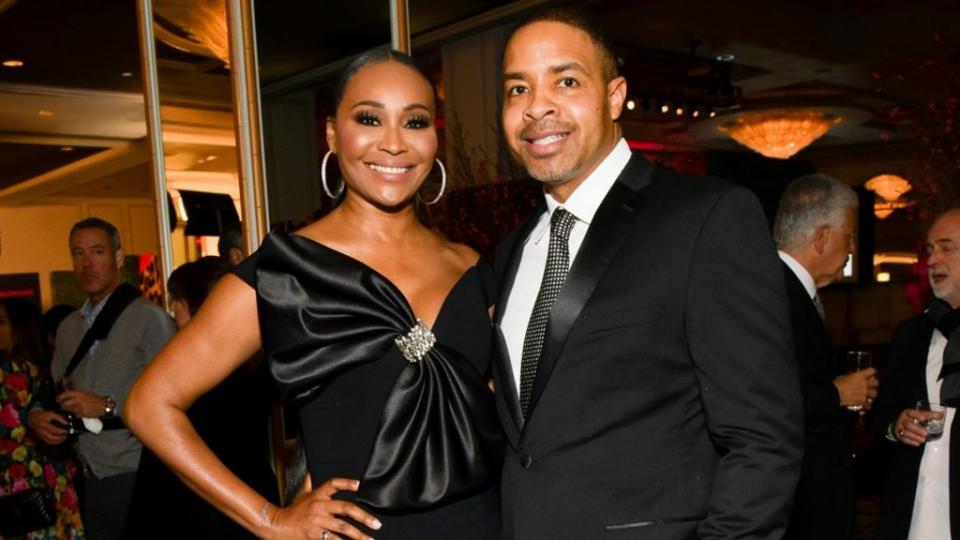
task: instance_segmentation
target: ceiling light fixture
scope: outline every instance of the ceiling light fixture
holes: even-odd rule
[[[20,60],[16,59],[9,59],[2,62],[2,66],[10,68],[18,68],[23,66],[24,62]]]
[[[900,176],[891,174],[882,174],[872,178],[865,183],[864,187],[882,198],[882,201],[877,201],[874,205],[874,214],[879,219],[884,219],[898,209],[905,208],[912,204],[908,201],[897,200],[903,195],[913,189],[908,180]]]
[[[626,103],[626,108],[631,111],[635,109],[636,108],[636,104],[634,100],[628,100]]]
[[[892,174],[884,174],[873,177],[864,184],[865,188],[875,193],[887,201],[894,201],[904,194],[910,191],[912,187],[908,180],[900,176]]]
[[[838,116],[816,111],[792,110],[775,110],[743,114],[731,122],[718,126],[719,130],[728,135],[739,143],[769,158],[788,159],[820,137],[843,119]]]

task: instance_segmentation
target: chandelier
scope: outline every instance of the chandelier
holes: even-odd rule
[[[718,129],[743,145],[769,158],[788,159],[823,135],[834,125],[841,121],[841,117],[823,112],[796,110],[777,110],[742,114],[731,122],[719,125]]]
[[[893,211],[910,206],[910,202],[906,201],[898,200],[901,196],[911,190],[912,188],[908,180],[897,175],[889,174],[883,174],[872,178],[864,184],[865,188],[872,191],[883,199],[882,201],[877,201],[874,206],[874,212],[876,217],[880,219],[884,219],[890,215]]]
[[[218,59],[229,67],[229,48],[225,0],[157,0],[153,5],[154,15],[154,31],[157,38],[173,48],[193,54]]]

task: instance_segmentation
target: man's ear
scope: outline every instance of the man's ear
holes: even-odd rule
[[[326,120],[326,139],[328,147],[333,153],[337,153],[336,142],[336,133],[335,122],[334,117],[328,116]]]
[[[125,254],[122,248],[118,248],[115,253],[115,261],[118,269],[123,269],[125,261]]]
[[[830,237],[831,229],[830,225],[822,225],[815,230],[813,238],[813,247],[817,254],[821,255],[824,253]]]
[[[607,87],[608,103],[612,120],[618,120],[621,115],[626,100],[627,92],[627,83],[625,77],[618,76],[607,83]]]

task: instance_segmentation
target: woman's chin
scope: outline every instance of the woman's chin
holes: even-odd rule
[[[415,201],[416,193],[383,193],[374,195],[361,195],[360,198],[367,204],[385,212],[395,213],[403,211],[411,207]]]

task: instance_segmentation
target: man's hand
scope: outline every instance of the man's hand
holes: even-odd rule
[[[944,412],[925,411],[914,409],[905,409],[898,417],[892,427],[892,431],[895,438],[901,442],[910,446],[918,447],[926,442],[927,431],[924,427],[927,420],[934,419],[943,419]]]
[[[840,405],[846,407],[861,407],[864,411],[870,408],[878,393],[879,382],[876,377],[877,370],[873,367],[840,376],[833,380],[833,384],[837,387],[840,398]]]
[[[30,430],[39,438],[46,443],[52,445],[62,444],[67,438],[67,433],[65,429],[59,426],[66,426],[67,422],[65,418],[57,413],[40,409],[29,412],[27,424]]]
[[[57,403],[66,411],[83,418],[99,418],[105,414],[104,403],[104,397],[81,390],[67,390],[57,396]]]

